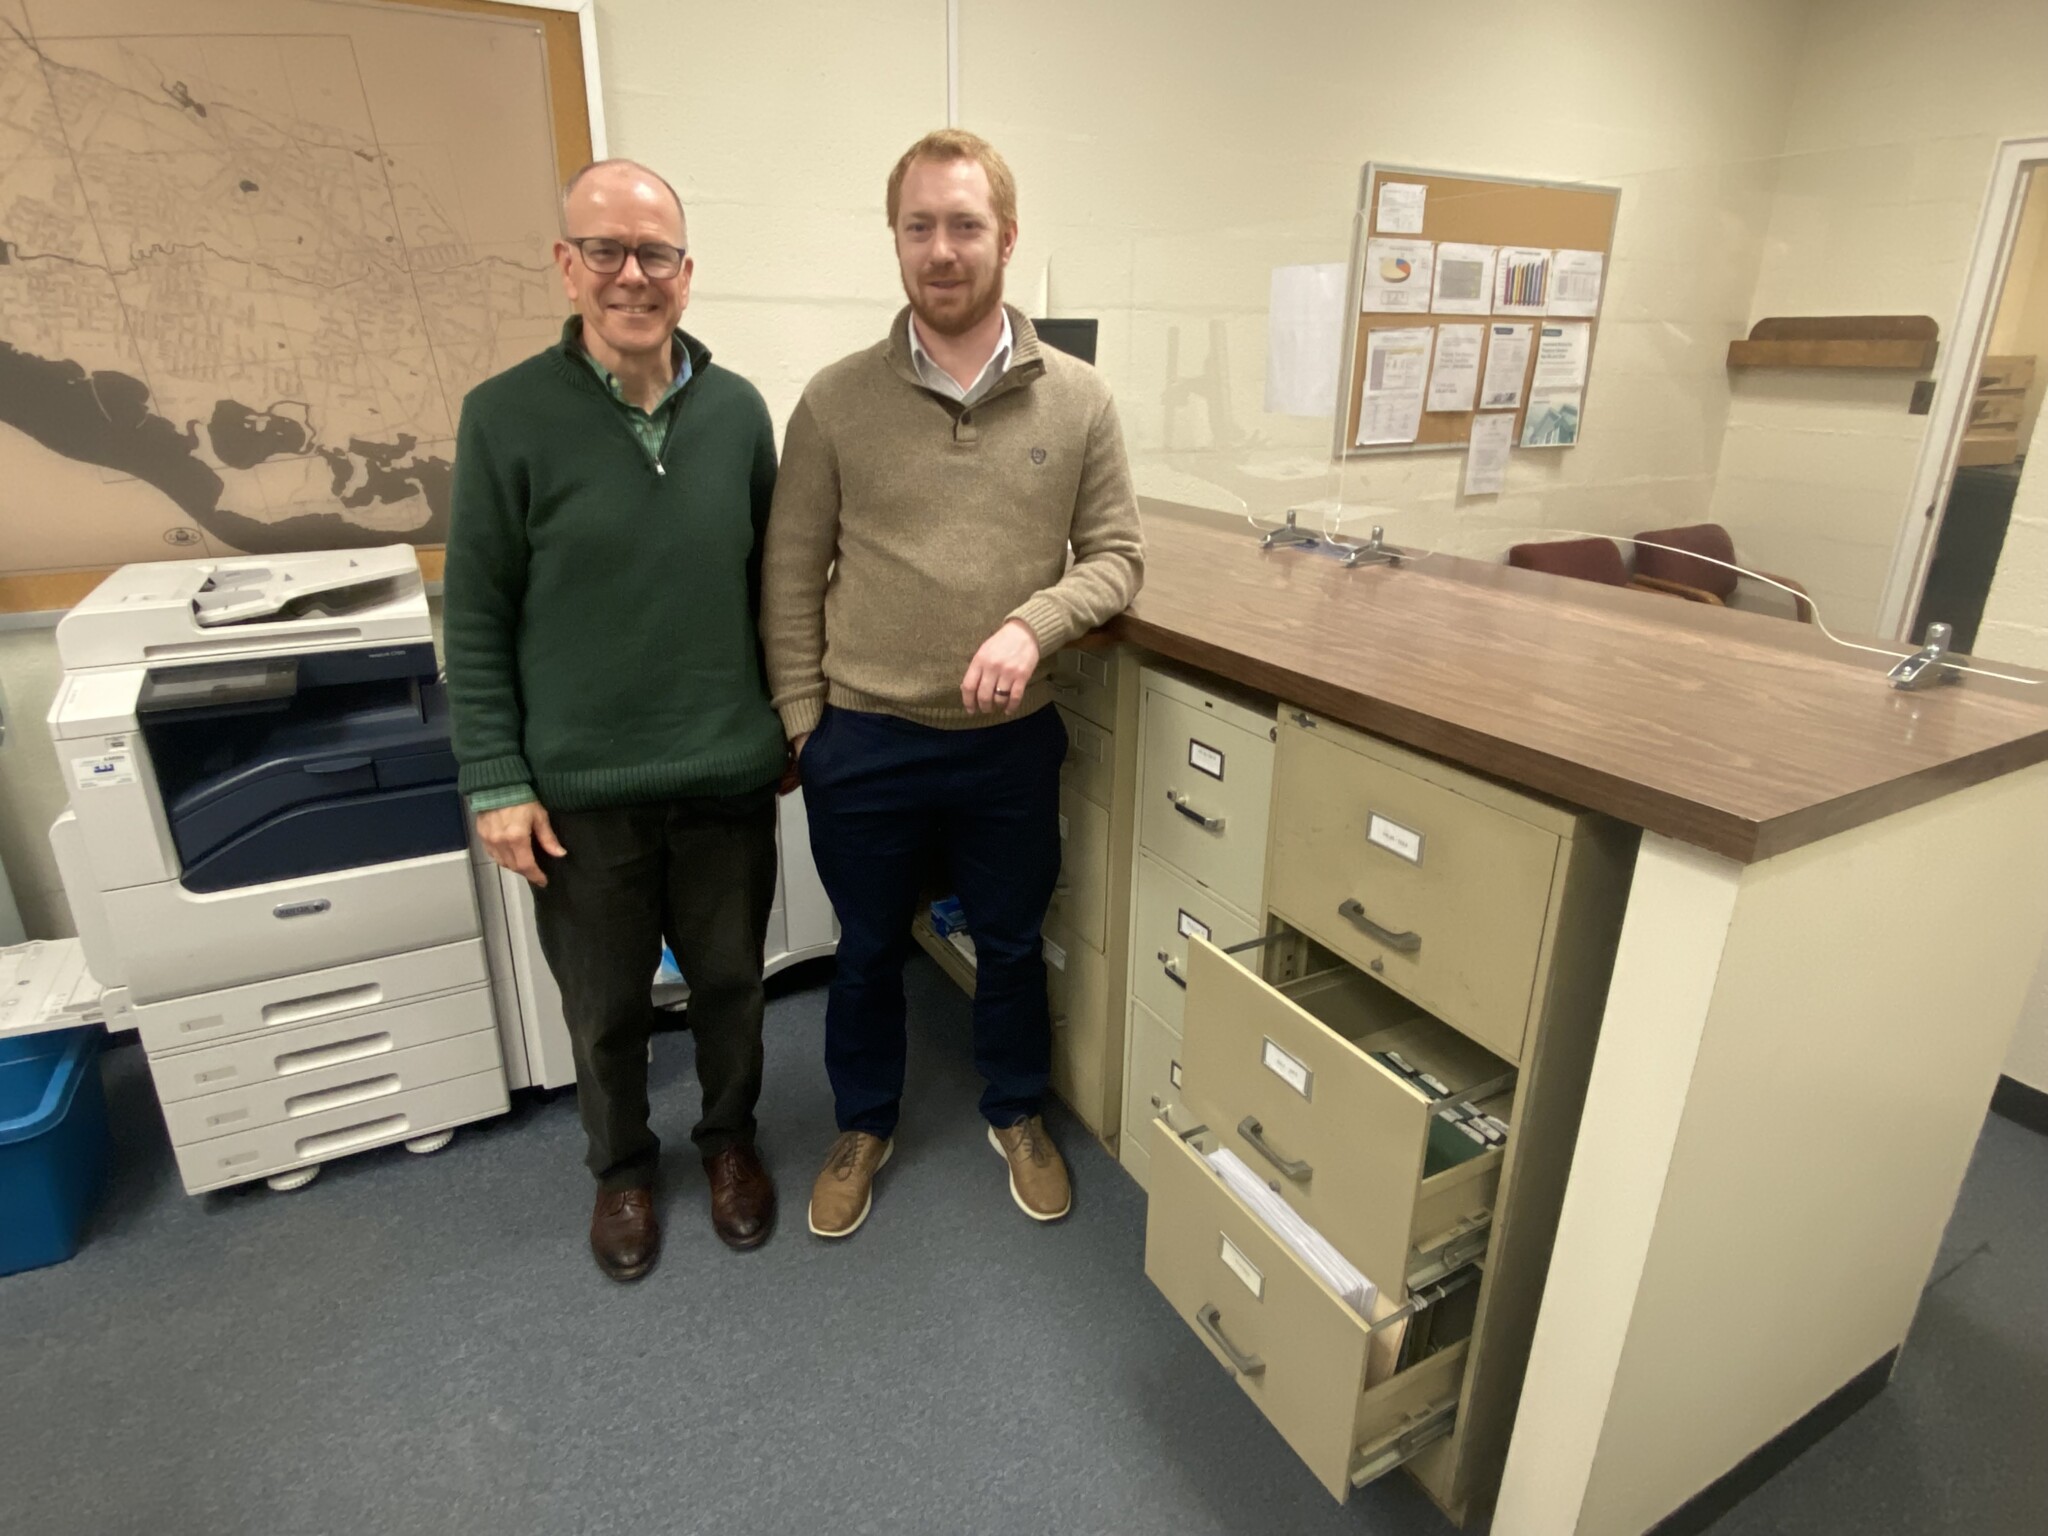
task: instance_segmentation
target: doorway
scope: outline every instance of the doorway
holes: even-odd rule
[[[1950,649],[1974,655],[1989,604],[2011,621],[2012,594],[1992,595],[2048,385],[2048,139],[2007,142],[1998,153],[1944,373],[1937,382],[1913,500],[1899,538],[1880,620],[1884,632],[1919,645],[1932,622],[1951,625]],[[2048,434],[2044,436],[2034,477],[2048,477]],[[2048,624],[2048,596],[2039,611],[2023,615],[2028,624]]]

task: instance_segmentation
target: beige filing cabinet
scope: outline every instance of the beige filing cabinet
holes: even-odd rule
[[[1130,965],[1123,1070],[1124,1122],[1132,1131],[1120,1141],[1119,1160],[1141,1185],[1147,1184],[1151,1150],[1143,1128],[1161,1114],[1176,1124],[1188,948],[1194,938],[1228,946],[1257,936],[1263,899],[1276,708],[1263,698],[1154,663],[1140,669],[1138,810],[1130,914]]]
[[[1069,737],[1060,794],[1061,873],[1044,929],[1049,1001],[1053,1020],[1053,1088],[1089,1129],[1114,1151],[1121,1128],[1128,915],[1137,731],[1137,666],[1125,650],[1068,648],[1057,655],[1049,681]]]
[[[1127,951],[1137,747],[1138,666],[1123,648],[1069,648],[1057,654],[1047,678],[1069,739],[1060,788],[1061,873],[1044,927],[1044,949],[1053,1032],[1052,1087],[1089,1129],[1114,1152],[1121,1122]],[[922,912],[912,926],[917,941],[964,990],[973,992],[973,968],[962,952],[934,934]]]
[[[1281,709],[1271,767],[1270,826],[1258,933],[1234,955],[1225,934],[1189,938],[1178,1048],[1168,1055],[1168,1088],[1147,1132],[1147,1274],[1335,1498],[1405,1463],[1439,1505],[1461,1522],[1491,1499],[1501,1474],[1588,1075],[1634,849],[1633,830],[1471,774],[1286,706]],[[1360,1316],[1293,1256],[1212,1171],[1203,1154],[1232,1149],[1380,1288],[1372,1320]],[[1133,1025],[1132,1095],[1159,1092],[1158,1052]],[[1491,1117],[1491,1136],[1443,1118],[1449,1105]],[[1150,879],[1142,820],[1139,886]]]

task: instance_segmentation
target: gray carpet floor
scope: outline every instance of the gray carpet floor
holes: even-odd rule
[[[1405,1478],[1393,1477],[1340,1507],[1331,1503],[1142,1278],[1143,1196],[1070,1118],[1052,1117],[1075,1173],[1076,1212],[1043,1228],[1016,1211],[976,1115],[965,1000],[921,957],[912,963],[913,1059],[904,1126],[867,1228],[834,1246],[803,1230],[802,1203],[833,1126],[820,1063],[823,990],[800,984],[771,1003],[763,1148],[785,1194],[781,1230],[762,1251],[731,1254],[709,1232],[702,1179],[684,1136],[696,1104],[688,1035],[661,1036],[655,1066],[657,1126],[669,1140],[663,1264],[635,1288],[599,1277],[583,1245],[590,1197],[572,1096],[519,1096],[512,1113],[424,1160],[391,1148],[338,1163],[293,1196],[252,1189],[190,1199],[179,1188],[139,1052],[125,1045],[104,1060],[118,1147],[110,1191],[84,1251],[70,1264],[0,1280],[0,1530],[11,1536],[409,1536],[740,1533],[1353,1533],[1434,1536],[1452,1529]],[[1992,1120],[1900,1376],[1885,1394],[1716,1528],[1729,1533],[2033,1531],[2048,1503],[2039,1427],[2048,1417],[2048,1140]]]

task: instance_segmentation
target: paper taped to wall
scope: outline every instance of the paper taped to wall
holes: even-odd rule
[[[1344,300],[1348,271],[1345,263],[1283,266],[1272,270],[1269,304],[1265,410],[1271,414],[1328,418],[1335,411],[1344,321]]]
[[[1497,494],[1503,489],[1505,468],[1510,455],[1515,419],[1512,411],[1480,414],[1471,425],[1463,491],[1468,496]]]

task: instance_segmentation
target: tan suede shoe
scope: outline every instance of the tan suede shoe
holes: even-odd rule
[[[1017,1206],[1036,1221],[1049,1222],[1065,1216],[1071,1208],[1071,1191],[1067,1171],[1039,1116],[1033,1116],[1005,1129],[989,1127],[989,1141],[1008,1164],[1011,1194]]]
[[[807,1220],[812,1234],[833,1239],[848,1237],[862,1225],[871,1209],[874,1177],[893,1151],[893,1140],[884,1140],[864,1132],[852,1131],[842,1133],[834,1143],[825,1164],[814,1184]]]

